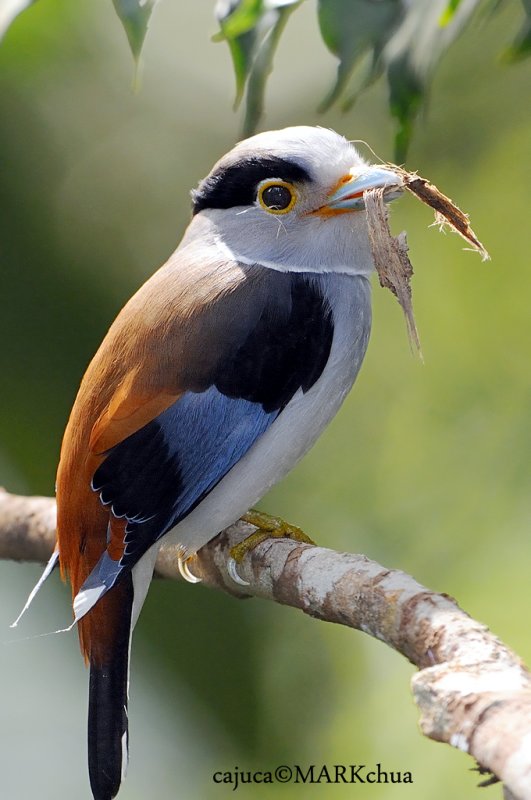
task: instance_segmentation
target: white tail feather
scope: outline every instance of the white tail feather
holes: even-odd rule
[[[106,586],[102,585],[92,588],[82,590],[77,594],[73,602],[74,618],[74,624],[80,621],[85,615],[91,609],[106,590]]]
[[[13,628],[17,627],[18,623],[29,607],[40,589],[55,567],[59,558],[59,551],[57,548],[53,553],[37,583],[30,593],[23,608],[17,618],[9,627]]]

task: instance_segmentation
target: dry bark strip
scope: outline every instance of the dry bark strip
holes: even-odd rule
[[[396,296],[404,314],[410,343],[417,351],[422,359],[420,342],[413,311],[412,300],[411,279],[413,275],[413,268],[408,256],[408,247],[405,231],[393,238],[390,230],[388,221],[389,213],[384,201],[385,188],[367,190],[364,194],[370,244],[376,271],[378,275],[380,284],[383,288],[387,288]]]
[[[465,239],[481,256],[483,261],[491,259],[488,252],[471,228],[469,218],[450,198],[445,195],[433,184],[416,173],[412,173],[394,165],[387,165],[393,168],[403,179],[405,188],[423,202],[434,210],[436,223],[442,227],[447,225]]]
[[[405,232],[400,233],[396,238],[392,236],[389,225],[388,212],[385,203],[386,196],[396,196],[396,191],[407,190],[433,210],[435,214],[435,222],[441,230],[445,225],[456,232],[480,254],[483,260],[488,260],[490,256],[484,246],[471,228],[468,215],[461,211],[454,202],[426,179],[415,173],[411,173],[396,165],[390,163],[386,164],[400,179],[401,183],[364,191],[364,199],[370,244],[375,267],[381,286],[390,290],[396,297],[404,313],[410,345],[422,357],[420,342],[413,311],[411,283],[413,268],[408,256],[408,246]]]
[[[421,729],[426,736],[468,752],[483,768],[502,780],[506,799],[531,800],[531,675],[521,660],[487,629],[460,609],[452,598],[432,592],[401,571],[388,569],[361,555],[348,554],[284,539],[266,540],[245,557],[239,568],[240,576],[250,582],[244,590],[232,581],[226,567],[230,549],[255,529],[247,523],[237,522],[202,549],[189,566],[205,585],[239,596],[258,596],[297,608],[315,618],[352,627],[371,635],[401,653],[420,670],[412,678],[413,695],[421,715]],[[52,498],[14,496],[0,489],[0,558],[42,562],[49,557],[55,541],[55,502]],[[170,546],[162,549],[156,567],[159,577],[178,578],[177,554]]]

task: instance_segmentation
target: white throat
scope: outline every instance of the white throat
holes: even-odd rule
[[[327,273],[331,272],[369,277],[374,267],[364,212],[357,212],[324,219],[313,216],[298,219],[296,225],[284,223],[282,217],[268,216],[256,208],[242,210],[232,209],[228,210],[212,209],[204,211],[192,220],[190,234],[201,237],[210,246],[214,245],[223,261],[231,260],[248,265],[258,264],[279,271]]]

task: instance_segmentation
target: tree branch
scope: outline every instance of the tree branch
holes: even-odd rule
[[[238,568],[242,578],[250,582],[245,588],[234,583],[226,569],[230,549],[254,530],[252,525],[240,521],[219,535],[199,552],[190,564],[191,571],[207,585],[240,596],[258,596],[300,609],[313,617],[358,629],[386,643],[420,669],[412,678],[413,695],[420,712],[422,733],[435,740],[445,742],[471,754],[481,767],[503,781],[506,799],[531,800],[531,675],[520,659],[482,624],[470,618],[452,598],[429,591],[405,573],[387,569],[363,556],[338,552],[285,539],[269,539],[250,552]],[[29,561],[46,561],[53,549],[55,534],[55,502],[51,498],[14,496],[0,489],[0,558]],[[168,546],[161,548],[155,572],[164,578],[179,578],[176,549]]]

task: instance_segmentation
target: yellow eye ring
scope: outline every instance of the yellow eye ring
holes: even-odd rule
[[[287,213],[292,210],[297,200],[297,196],[294,187],[289,183],[285,181],[277,179],[261,182],[258,191],[257,198],[262,208],[269,213],[278,215]]]

